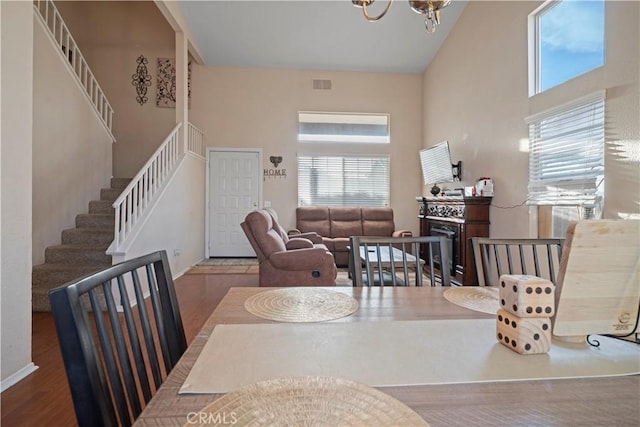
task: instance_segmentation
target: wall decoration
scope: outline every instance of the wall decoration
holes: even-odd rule
[[[270,156],[270,161],[274,166],[276,169],[280,163],[281,163],[283,159],[282,156]]]
[[[176,100],[176,81],[175,58],[157,58],[157,81],[156,104],[158,107],[175,108]],[[191,60],[188,63],[188,74],[187,78],[188,82],[188,104],[190,107],[191,81]]]
[[[286,169],[265,168],[263,171],[263,180],[267,178],[271,179],[272,178],[287,178],[287,173]]]
[[[283,158],[282,156],[270,156],[269,161],[273,164],[274,168],[265,168],[263,172],[263,180],[267,178],[286,178],[287,177],[286,173],[286,169],[278,169],[278,165],[282,162]]]
[[[148,72],[147,65],[148,61],[142,54],[136,60],[137,64],[136,73],[132,75],[132,85],[136,87],[137,95],[136,100],[141,106],[148,101],[147,95],[147,89],[151,84],[151,76]]]

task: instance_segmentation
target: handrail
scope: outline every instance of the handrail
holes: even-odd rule
[[[187,149],[191,152],[203,158],[205,157],[204,140],[204,132],[192,124],[188,122],[188,140]]]
[[[162,188],[165,180],[179,160],[181,152],[179,142],[182,123],[178,123],[160,146],[114,202],[112,206],[115,210],[115,222],[113,251],[118,251],[131,233],[144,212],[151,202],[157,191]]]
[[[49,34],[54,42],[58,45],[60,55],[65,57],[67,65],[72,71],[77,81],[83,89],[85,93],[106,129],[107,129],[112,139],[115,140],[112,133],[113,110],[104,93],[99,85],[60,14],[52,0],[33,0],[34,8],[38,13],[36,14],[39,18],[44,26],[49,30]]]

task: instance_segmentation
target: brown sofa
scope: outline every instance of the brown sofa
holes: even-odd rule
[[[295,238],[289,238],[284,230],[279,224],[274,211],[267,209],[259,209],[249,213],[240,225],[256,253],[259,263],[259,286],[334,286],[337,273],[334,257],[328,250],[316,233],[307,233]]]
[[[337,266],[344,267],[348,266],[349,256],[348,246],[350,236],[380,236],[391,237],[412,236],[411,230],[395,230],[393,215],[393,209],[384,207],[297,207],[296,212],[296,229],[289,231],[289,236],[293,237],[301,233],[315,232],[322,236],[322,241],[333,255]]]

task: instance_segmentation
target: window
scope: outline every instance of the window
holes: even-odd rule
[[[549,0],[544,3],[529,16],[530,52],[530,95],[537,94],[600,66],[604,64],[604,0],[553,1]]]
[[[298,142],[326,142],[349,143],[389,143],[389,114],[327,113],[323,112],[298,112],[299,119]]]
[[[600,91],[567,104],[526,118],[529,125],[529,166],[528,203],[535,205],[566,206],[578,207],[584,218],[597,217],[603,199],[604,163],[604,125],[605,91]],[[573,210],[559,209],[552,214],[566,217]]]
[[[389,156],[366,156],[312,155],[298,155],[298,206],[389,206]]]

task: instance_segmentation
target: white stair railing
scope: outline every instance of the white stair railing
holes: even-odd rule
[[[44,27],[46,27],[52,39],[57,45],[60,53],[67,61],[67,65],[73,72],[77,81],[84,91],[106,129],[113,140],[112,128],[113,110],[78,47],[52,0],[34,0],[33,2],[36,13]]]
[[[171,132],[160,146],[120,195],[114,202],[115,218],[114,241],[109,252],[116,252],[120,251],[124,243],[133,230],[147,208],[150,204],[158,190],[162,188],[163,183],[179,160],[181,153],[179,141],[179,134],[182,124],[178,124]]]
[[[201,130],[190,123],[188,123],[188,141],[187,150],[203,158],[205,157],[204,134]]]
[[[121,252],[127,240],[143,216],[155,196],[178,163],[184,151],[183,146],[180,142],[182,125],[180,122],[170,133],[152,156],[114,202],[115,218],[114,241],[109,250],[110,253]],[[188,122],[188,136],[186,150],[204,159],[204,135],[202,131]]]

